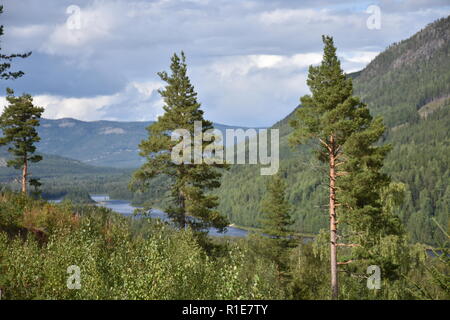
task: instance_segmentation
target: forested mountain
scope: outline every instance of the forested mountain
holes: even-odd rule
[[[55,155],[42,154],[43,158],[42,162],[31,164],[31,175],[38,178],[55,177],[63,175],[98,174],[105,174],[120,173],[124,170],[114,168],[104,167],[99,167],[86,164],[80,161]],[[7,160],[11,158],[10,154],[6,150],[4,147],[0,149],[0,181],[10,181],[16,178],[20,175],[20,172],[12,167],[6,167]]]
[[[388,128],[383,142],[393,144],[393,150],[386,159],[385,169],[392,177],[394,181],[405,183],[407,191],[404,204],[399,212],[413,241],[435,244],[440,240],[440,236],[431,220],[434,216],[442,225],[447,225],[449,220],[450,194],[450,174],[449,170],[450,146],[450,16],[431,24],[407,40],[392,45],[374,59],[364,70],[350,75],[354,80],[355,94],[361,97],[368,105],[373,115],[382,115]],[[280,129],[280,168],[288,184],[288,199],[294,206],[295,230],[314,233],[327,226],[328,220],[327,211],[323,209],[327,201],[326,190],[328,186],[323,185],[325,172],[318,162],[314,161],[306,145],[292,150],[288,144],[288,137],[291,130],[289,123],[292,113],[272,127]],[[235,166],[224,176],[222,186],[219,192],[221,199],[221,211],[226,214],[232,222],[249,226],[258,226],[260,211],[260,202],[267,177],[259,175],[259,167],[248,165],[246,166]]]
[[[46,119],[41,119],[41,124],[38,130],[41,140],[37,145],[39,151],[48,154],[54,154],[82,161],[87,164],[98,166],[106,166],[122,168],[138,168],[143,162],[143,158],[139,156],[138,145],[147,135],[146,128],[153,122],[149,121],[145,122],[93,121],[89,122],[68,118],[54,120]],[[236,127],[220,124],[214,124],[215,128],[222,131],[228,128],[234,128]]]

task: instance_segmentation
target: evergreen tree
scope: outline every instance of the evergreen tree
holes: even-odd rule
[[[6,80],[11,79],[15,79],[21,77],[24,73],[21,71],[12,72],[8,70],[11,68],[11,61],[15,58],[26,58],[31,55],[31,51],[27,53],[21,54],[12,54],[8,55],[2,54],[0,52],[0,78]],[[1,37],[4,33],[3,29],[3,25],[0,25],[0,35]],[[0,5],[0,16],[3,12],[3,5]]]
[[[21,189],[23,193],[27,193],[27,188],[28,166],[29,162],[37,162],[42,160],[42,156],[33,154],[36,150],[35,143],[41,140],[35,127],[39,126],[41,116],[44,111],[44,108],[34,106],[32,96],[24,93],[21,97],[15,97],[13,90],[8,88],[6,98],[9,104],[4,110],[0,118],[0,127],[3,131],[3,135],[0,139],[0,146],[5,145],[9,145],[8,151],[15,157],[8,161],[6,165],[15,167],[17,169],[22,169]]]
[[[286,188],[286,184],[279,175],[275,175],[267,182],[267,191],[265,196],[261,202],[261,210],[264,215],[262,220],[263,228],[263,232],[266,236],[260,238],[267,244],[266,249],[271,257],[276,263],[281,273],[286,271],[288,249],[292,246],[293,242],[291,238],[291,233],[289,229],[293,222],[291,219],[290,212],[291,208],[285,196]]]
[[[347,265],[354,261],[353,251],[360,258],[368,261],[372,247],[377,244],[382,233],[389,234],[399,234],[397,220],[388,214],[383,214],[381,195],[382,190],[388,187],[390,180],[388,176],[380,172],[385,157],[391,146],[375,146],[382,136],[385,129],[381,118],[373,119],[366,105],[353,95],[352,79],[347,77],[341,68],[332,37],[323,36],[324,48],[323,60],[319,66],[310,66],[307,83],[312,94],[301,97],[301,107],[297,109],[296,118],[290,123],[295,129],[291,137],[291,143],[296,144],[313,141],[318,159],[327,164],[328,169],[330,241],[331,287],[333,300],[338,298],[338,265]],[[346,261],[337,262],[337,247],[354,248]],[[346,232],[338,235],[338,222],[341,230]],[[357,243],[344,243],[350,241]]]
[[[225,168],[221,163],[207,164],[203,161],[199,164],[185,161],[178,164],[172,161],[171,155],[174,148],[180,141],[172,141],[171,134],[174,130],[181,129],[187,130],[194,138],[194,122],[202,123],[202,133],[213,128],[212,123],[204,119],[203,112],[200,108],[201,104],[197,100],[197,94],[187,75],[187,67],[183,51],[180,57],[175,53],[171,59],[171,74],[164,72],[157,73],[167,84],[164,89],[158,91],[164,99],[164,114],[154,123],[147,128],[149,135],[148,139],[141,142],[140,146],[140,155],[146,157],[147,162],[138,170],[134,173],[133,184],[145,188],[150,180],[161,175],[169,177],[171,195],[170,204],[165,210],[171,219],[181,228],[188,226],[197,231],[204,231],[209,227],[214,227],[223,230],[228,224],[226,219],[215,209],[218,204],[218,197],[207,193],[220,185],[221,174],[218,168]],[[210,143],[202,142],[202,148]]]
[[[39,188],[43,185],[42,184],[38,178],[30,178],[29,181],[30,186],[33,187],[31,194],[31,196],[38,199],[41,198],[42,194],[42,190]]]
[[[271,240],[277,243],[280,248],[287,248],[289,241],[288,237],[290,234],[289,227],[293,224],[290,215],[290,211],[291,207],[287,200],[285,195],[286,187],[285,181],[278,175],[273,175],[267,183],[266,188],[266,194],[261,203],[261,209],[264,216],[261,221],[263,225],[263,232],[271,237]]]

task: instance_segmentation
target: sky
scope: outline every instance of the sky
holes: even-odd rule
[[[348,73],[362,69],[379,53],[391,44],[407,38],[437,19],[450,15],[450,0],[382,0],[378,1],[296,0],[273,1],[269,0],[157,0],[153,1],[135,0],[3,0],[4,12],[0,17],[5,34],[0,40],[1,53],[33,52],[29,58],[14,61],[12,70],[22,70],[26,75],[15,81],[0,81],[0,110],[6,103],[4,97],[5,87],[12,87],[17,94],[28,93],[33,94],[35,104],[46,108],[44,117],[54,119],[68,117],[89,121],[98,120],[140,121],[155,120],[162,112],[163,101],[157,91],[165,85],[156,74],[160,71],[169,71],[170,57],[176,52],[184,51],[187,58],[189,76],[196,90],[207,119],[220,123],[243,126],[269,126],[289,114],[298,104],[301,96],[308,93],[306,82],[309,65],[320,63],[323,49],[321,34],[333,36],[344,71]]]

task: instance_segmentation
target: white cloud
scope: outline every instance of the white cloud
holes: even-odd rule
[[[0,112],[3,112],[4,107],[6,107],[8,103],[7,102],[6,97],[2,96],[0,96]]]
[[[106,106],[109,105],[115,101],[115,96],[99,96],[91,98],[71,98],[48,95],[39,95],[34,97],[34,103],[45,108],[44,117],[52,119],[66,118],[67,117],[83,120],[94,120],[98,119],[103,115],[101,109]]]
[[[193,77],[198,83],[194,82],[199,89],[199,96],[202,102],[207,101],[203,105],[206,110],[206,116],[215,121],[245,126],[251,121],[254,125],[267,126],[291,112],[298,103],[301,96],[309,92],[306,82],[309,66],[320,64],[323,54],[319,52],[312,52],[289,55],[253,55],[222,57],[201,66],[196,66],[192,72]],[[341,58],[343,70],[348,73],[360,70],[379,53],[375,51],[355,51],[342,54]]]
[[[36,37],[40,37],[44,35],[49,29],[49,27],[45,25],[38,25],[30,24],[32,25],[27,25],[19,27],[14,27],[14,26],[8,29],[8,32],[11,33],[11,37],[28,38]]]
[[[77,10],[67,13],[66,19],[63,23],[56,25],[46,40],[39,49],[49,54],[57,54],[70,55],[78,54],[79,50],[85,50],[91,47],[95,47],[99,44],[112,39],[114,36],[113,31],[117,29],[123,19],[123,10],[125,10],[124,3],[117,2],[107,5],[103,2],[98,1],[87,7],[82,8],[74,6]]]
[[[379,53],[378,51],[354,51],[352,52],[342,53],[343,58],[348,61],[354,63],[363,64],[367,64],[373,60]]]
[[[310,24],[325,23],[342,24],[353,25],[351,24],[357,25],[361,23],[361,18],[356,14],[346,14],[344,20],[341,13],[332,11],[328,9],[276,9],[271,11],[262,12],[259,17],[261,23],[271,26],[287,24],[305,25]]]
[[[349,52],[345,52],[338,56],[341,60],[342,67],[346,73],[350,73],[362,70],[366,66],[380,53],[377,51],[353,51]]]
[[[162,101],[156,91],[163,85],[159,82],[139,82],[133,81],[122,91],[112,95],[104,95],[92,97],[66,97],[47,94],[33,96],[34,104],[45,108],[43,117],[51,119],[72,118],[88,121],[98,120],[102,119],[109,120],[125,121],[138,120],[152,120],[162,113]],[[7,104],[6,97],[0,97],[0,112]]]
[[[308,53],[306,54],[295,54],[290,56],[276,55],[256,55],[238,56],[217,58],[209,64],[195,67],[192,72],[193,79],[198,81],[200,102],[207,101],[203,105],[206,111],[206,116],[216,122],[229,123],[244,126],[248,125],[250,118],[254,125],[267,126],[273,123],[272,119],[278,119],[287,114],[297,105],[299,96],[307,92],[306,81],[307,67],[312,64],[318,64],[323,56],[319,53]]]
[[[34,0],[5,0],[8,4],[2,18],[12,16],[5,23],[5,35],[2,39],[2,47],[8,48],[8,52],[35,51],[26,61],[25,76],[14,83],[17,92],[31,92],[47,106],[46,115],[50,117],[73,117],[89,120],[99,119],[140,120],[155,119],[161,112],[162,101],[156,90],[161,84],[155,72],[169,69],[170,55],[181,50],[187,53],[189,74],[208,118],[217,122],[246,125],[270,125],[292,110],[301,95],[307,93],[306,81],[308,65],[320,63],[322,55],[321,34],[333,35],[345,72],[351,72],[359,70],[391,43],[407,38],[432,21],[450,13],[445,0],[375,1],[382,9],[381,30],[369,30],[366,26],[366,2],[343,1],[338,4],[334,0],[302,1],[155,0],[77,1],[81,9],[81,26],[80,30],[67,28],[66,6],[71,2],[51,0],[38,3]]]
[[[267,70],[290,70],[308,67],[310,65],[319,63],[322,58],[322,53],[307,53],[305,54],[296,54],[291,56],[275,55],[256,55],[232,56],[220,58],[213,62],[210,66],[205,66],[212,72],[218,75],[220,78],[232,80],[231,78],[244,76],[254,71],[266,69]]]

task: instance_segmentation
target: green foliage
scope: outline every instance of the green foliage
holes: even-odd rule
[[[0,285],[3,299],[327,299],[329,282],[326,270],[329,265],[328,234],[319,235],[314,242],[299,245],[290,251],[287,257],[289,277],[280,278],[276,263],[261,250],[266,245],[257,237],[237,239],[218,238],[213,241],[223,248],[218,254],[210,255],[199,245],[197,236],[190,230],[177,230],[160,221],[146,218],[138,219],[126,218],[105,208],[67,203],[53,204],[31,198],[21,194],[3,192],[0,196]],[[442,264],[435,258],[427,257],[423,246],[409,246],[390,237],[385,243],[381,253],[395,262],[401,258],[403,278],[394,280],[382,277],[382,288],[374,291],[367,289],[367,276],[344,273],[340,276],[342,299],[422,299],[413,284],[419,284],[436,299],[448,299],[426,269],[435,268],[444,275],[449,273],[448,265]],[[67,289],[68,274],[66,269],[73,264],[81,268],[81,290]]]
[[[386,276],[391,276],[397,266],[392,266],[394,254],[386,259],[381,259],[382,255],[380,250],[386,250],[386,243],[392,243],[392,236],[396,237],[403,234],[398,221],[389,211],[383,210],[382,191],[388,186],[390,178],[381,171],[384,159],[391,146],[375,146],[385,131],[381,118],[372,119],[368,107],[353,95],[352,79],[347,77],[341,69],[332,38],[322,37],[325,45],[323,61],[318,67],[310,66],[307,83],[312,94],[301,97],[301,107],[297,109],[297,117],[290,122],[295,129],[290,140],[293,144],[304,143],[312,139],[315,145],[314,150],[318,160],[328,164],[330,172],[326,179],[330,185],[330,205],[333,200],[333,207],[337,205],[336,214],[339,223],[338,234],[340,243],[357,244],[345,254],[339,254],[340,261],[344,255],[346,261],[358,260],[361,265],[379,265]],[[348,267],[347,272],[354,272],[355,267]]]
[[[44,111],[44,108],[34,106],[31,95],[25,94],[20,97],[15,97],[13,90],[8,88],[6,98],[9,104],[4,109],[0,118],[0,128],[3,132],[3,136],[0,139],[0,146],[5,145],[9,145],[8,152],[12,154],[13,158],[7,161],[7,166],[22,170],[22,192],[26,192],[26,188],[28,181],[28,162],[38,162],[42,160],[42,156],[35,154],[36,148],[35,143],[40,140],[36,128],[39,124],[40,117]],[[36,185],[36,180],[33,180],[33,184]]]
[[[432,245],[440,245],[445,239],[443,234],[430,219],[435,217],[441,225],[446,225],[449,220],[450,196],[450,189],[448,185],[450,178],[450,168],[449,164],[450,154],[450,100],[442,107],[415,124],[407,124],[401,128],[389,131],[388,142],[396,146],[386,159],[385,170],[390,173],[395,180],[403,182],[406,186],[405,200],[398,213],[411,237],[415,241]]]
[[[267,192],[262,204],[262,211],[264,215],[262,222],[264,226],[263,232],[268,235],[272,236],[277,240],[282,240],[290,234],[288,228],[292,222],[290,218],[290,206],[285,197],[286,184],[279,175],[274,175],[267,183]]]
[[[79,188],[81,189],[76,190],[72,190],[68,192],[67,193],[63,198],[64,201],[70,201],[76,203],[82,203],[87,204],[91,203],[92,204],[96,202],[91,198],[89,193],[84,189]]]
[[[34,176],[40,177],[43,179],[53,179],[57,180],[61,178],[78,177],[80,178],[76,180],[84,179],[88,185],[90,180],[94,180],[100,177],[107,178],[117,178],[126,174],[126,178],[122,177],[122,183],[123,189],[127,190],[127,182],[131,175],[131,170],[127,169],[119,169],[103,167],[97,167],[83,163],[79,161],[62,157],[56,155],[44,154],[40,152],[39,146],[37,146],[38,151],[37,154],[41,155],[43,159],[42,161],[35,163],[30,163],[29,167]],[[0,165],[0,181],[5,183],[14,181],[17,177],[18,173],[15,169]],[[0,163],[5,163],[12,158],[8,153],[5,147],[0,147]],[[70,183],[66,185],[67,189],[71,187]],[[65,182],[70,181],[69,179]]]
[[[4,194],[0,202],[1,215],[16,215],[9,212],[26,212],[30,210],[36,213],[28,218],[28,226],[24,229],[23,217],[18,216],[15,223],[24,231],[15,233],[6,232],[4,225],[0,225],[0,287],[2,291],[2,299],[276,299],[284,297],[281,288],[268,280],[276,278],[274,269],[260,262],[250,267],[247,261],[248,249],[231,244],[229,250],[219,257],[208,256],[198,244],[195,234],[190,230],[176,230],[164,223],[143,219],[137,221],[117,215],[107,209],[93,206],[75,206],[65,203],[57,205],[33,200],[22,195]],[[68,276],[67,267],[77,265],[81,271],[81,290],[67,289]],[[37,237],[34,233],[22,234],[26,230],[32,230],[32,225],[44,231],[46,237]]]
[[[424,272],[423,264],[427,259],[424,246],[411,246],[403,239],[397,236],[385,237],[382,245],[376,248],[383,248],[377,253],[385,259],[401,265],[401,269],[396,271],[403,276],[395,279],[389,277],[387,273],[381,272],[381,289],[369,290],[367,284],[369,275],[367,271],[367,264],[350,264],[339,272],[340,294],[340,299],[365,300],[382,299],[417,299],[409,290],[409,283],[413,277],[424,279],[420,274]],[[329,287],[330,277],[328,273],[330,257],[329,242],[329,232],[323,230],[312,243],[302,244],[293,250],[291,256],[291,294],[294,299],[329,299]]]
[[[448,61],[448,54],[450,47],[450,16],[437,20],[408,39],[393,44],[383,52],[378,55],[356,78],[355,85],[355,90],[364,102],[369,105],[373,114],[383,116],[388,126],[393,127],[407,123],[414,123],[420,120],[417,110],[432,101],[443,97],[447,97],[450,93],[450,65]]]
[[[39,125],[39,120],[44,110],[44,108],[34,106],[32,97],[28,94],[24,94],[20,97],[15,97],[13,90],[7,88],[7,100],[9,104],[4,109],[0,119],[0,127],[3,131],[3,135],[0,139],[0,145],[13,145],[8,148],[9,152],[14,155],[14,159],[8,160],[8,166],[13,166],[20,169],[26,161],[37,162],[42,160],[42,156],[33,154],[36,149],[35,145],[40,139],[35,128]]]
[[[285,197],[286,184],[279,175],[274,175],[267,183],[267,189],[265,197],[262,201],[262,210],[263,216],[262,223],[263,227],[262,231],[264,235],[260,236],[260,240],[264,245],[263,251],[269,258],[275,262],[280,273],[287,273],[287,257],[289,253],[289,249],[293,246],[294,241],[291,235],[289,228],[292,223],[290,215],[290,206]]]
[[[434,300],[443,299],[450,300],[450,276],[449,272],[450,266],[450,256],[449,247],[448,247],[450,238],[449,234],[437,220],[433,218],[433,221],[437,226],[439,230],[444,236],[446,240],[442,242],[439,249],[430,249],[431,255],[434,257],[432,261],[427,261],[427,263],[423,263],[422,268],[414,273],[415,277],[407,279],[409,285],[408,289],[417,299],[429,299]]]

